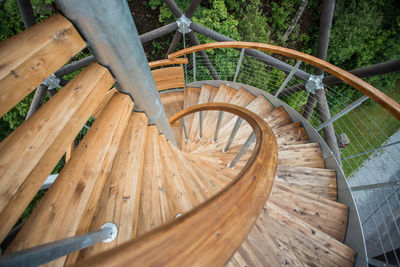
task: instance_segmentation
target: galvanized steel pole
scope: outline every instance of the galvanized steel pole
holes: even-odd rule
[[[176,145],[176,142],[171,129],[152,75],[148,63],[146,56],[134,22],[128,6],[127,2],[123,0],[89,0],[85,1],[75,0],[57,0],[56,2],[66,17],[68,17],[78,29],[85,39],[97,60],[111,71],[119,85],[119,90],[130,95],[133,99],[135,103],[135,109],[146,113],[149,119],[149,123],[154,123],[165,136],[169,140]]]

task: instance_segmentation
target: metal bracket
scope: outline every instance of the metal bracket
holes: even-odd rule
[[[48,90],[56,89],[56,88],[60,87],[60,78],[59,78],[53,74],[51,76],[46,79],[43,83],[44,85],[48,86]]]
[[[324,76],[323,74],[321,75],[317,75],[311,74],[309,80],[305,83],[306,90],[312,94],[315,94],[316,91],[324,89],[323,81],[322,81]]]
[[[190,26],[191,22],[192,21],[183,14],[182,15],[177,21],[178,29],[178,30],[180,33],[185,34],[191,32]]]

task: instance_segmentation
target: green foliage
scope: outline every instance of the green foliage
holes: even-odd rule
[[[241,14],[243,14],[240,20],[239,27],[240,39],[245,41],[265,43],[269,43],[269,38],[270,34],[268,21],[267,17],[262,14],[262,10],[260,8],[260,4],[261,6],[260,0],[250,0],[250,2],[242,9]]]

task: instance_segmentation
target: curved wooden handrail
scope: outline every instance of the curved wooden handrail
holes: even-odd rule
[[[219,110],[235,114],[246,120],[253,129],[256,137],[256,143],[252,154],[246,165],[230,184],[214,196],[171,223],[162,226],[134,240],[130,241],[78,263],[81,266],[95,265],[114,266],[127,266],[131,265],[142,266],[190,266],[194,265],[201,266],[222,266],[232,255],[245,238],[255,222],[270,193],[273,184],[277,162],[277,141],[272,131],[263,119],[254,113],[242,107],[230,104],[220,103],[209,103],[193,106],[183,110],[170,118],[170,124],[185,116],[199,111],[210,110]]]
[[[178,57],[195,52],[204,50],[220,48],[243,48],[260,50],[278,54],[297,59],[310,64],[318,68],[322,69],[345,82],[352,86],[369,97],[389,112],[400,121],[400,104],[395,101],[368,83],[354,75],[328,62],[307,54],[294,50],[274,45],[250,42],[216,42],[214,43],[209,43],[195,46],[184,49],[171,54],[167,57],[170,59],[178,58]]]
[[[150,62],[149,63],[149,67],[152,68],[158,67],[161,66],[177,64],[188,64],[188,59],[186,58],[176,58],[172,59],[166,59]]]

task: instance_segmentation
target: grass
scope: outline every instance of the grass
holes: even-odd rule
[[[379,147],[393,134],[400,129],[400,122],[395,117],[385,110],[379,105],[369,100],[368,100],[359,107],[352,111],[335,122],[334,123],[336,134],[346,133],[350,140],[351,144],[342,150],[342,158],[350,156],[368,150]],[[367,158],[373,153],[369,153],[347,160],[343,161],[343,168],[347,177],[351,177],[351,174],[360,167]],[[400,103],[400,80],[398,80],[394,87],[390,90],[386,92],[391,98]]]

